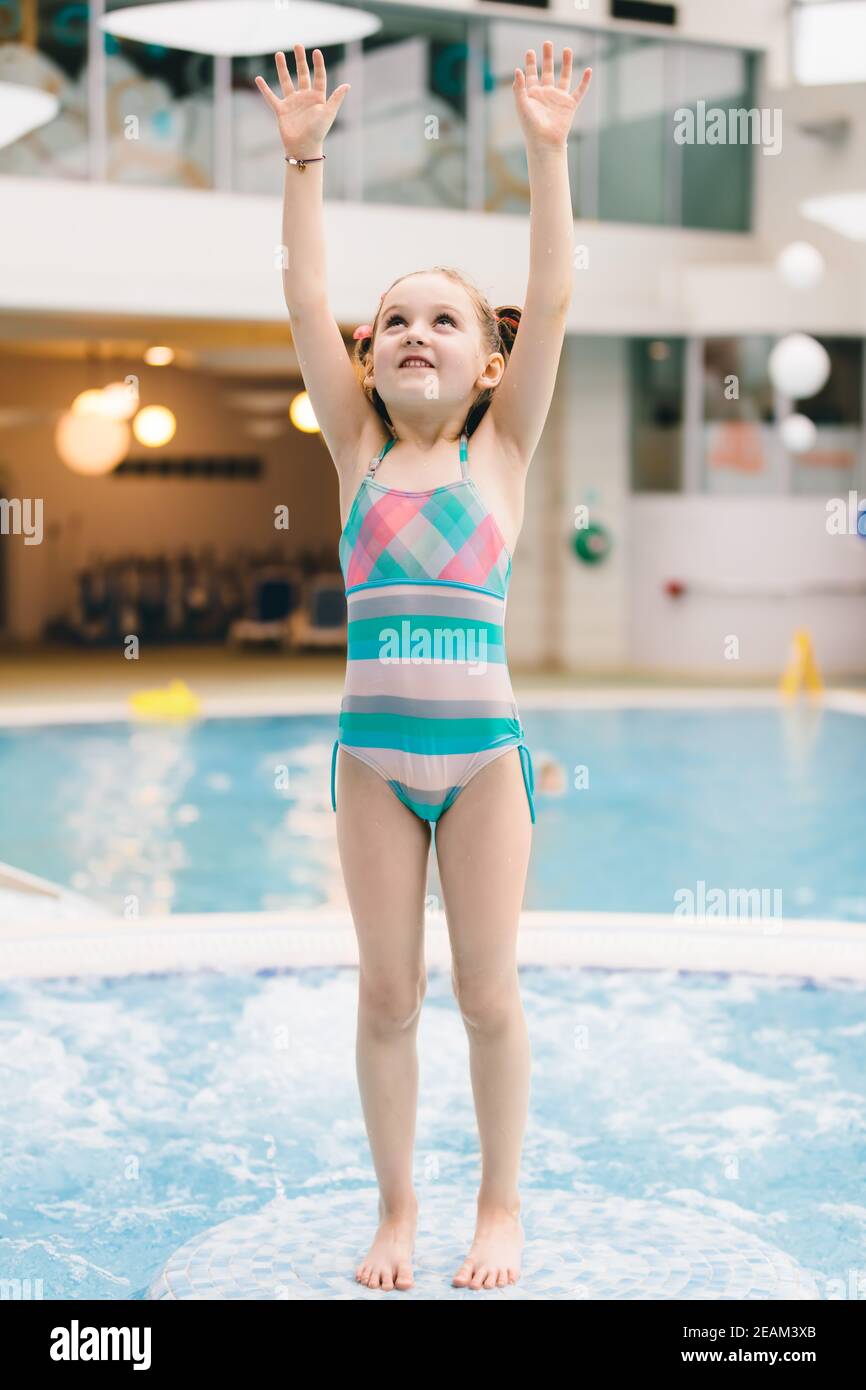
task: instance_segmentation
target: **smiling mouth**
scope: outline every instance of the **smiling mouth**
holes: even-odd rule
[[[399,364],[400,369],[408,367],[425,367],[429,369],[433,369],[432,364],[424,358],[416,357],[409,357]]]

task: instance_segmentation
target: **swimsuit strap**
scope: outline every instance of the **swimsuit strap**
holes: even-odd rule
[[[331,782],[330,787],[332,808],[336,813],[336,796],[335,783],[337,758],[340,741],[339,736],[335,741],[332,749],[331,772]]]
[[[534,801],[534,773],[530,751],[525,741],[525,730],[521,735],[521,741],[516,745],[519,752],[525,788],[529,805],[531,822],[536,823],[536,811]]]
[[[461,479],[466,480],[468,476],[468,438],[465,432],[461,434],[459,443],[460,455]],[[397,441],[392,437],[386,441],[378,455],[371,462],[366,477],[374,477],[375,471],[388,451]]]
[[[376,470],[387,452],[396,442],[393,437],[387,440],[377,456],[371,461],[368,472],[366,476],[373,477]]]

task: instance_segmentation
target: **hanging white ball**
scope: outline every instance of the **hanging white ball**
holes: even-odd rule
[[[803,241],[795,241],[786,246],[780,253],[776,262],[777,271],[788,286],[795,289],[810,289],[819,284],[823,278],[826,267],[824,259],[820,251],[810,243]]]
[[[780,435],[785,448],[790,452],[799,454],[810,450],[814,445],[817,439],[817,429],[813,421],[804,415],[795,413],[788,416],[780,423]]]
[[[769,375],[774,386],[782,394],[792,399],[801,399],[811,397],[821,389],[829,377],[831,365],[829,356],[824,347],[812,337],[802,333],[793,333],[780,340],[770,352],[768,363]]]
[[[55,447],[62,462],[73,472],[87,476],[97,476],[109,473],[126,457],[130,443],[130,429],[126,422],[112,419],[100,414],[66,411],[59,419],[55,429]]]

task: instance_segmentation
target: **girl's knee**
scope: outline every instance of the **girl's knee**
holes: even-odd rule
[[[392,973],[380,976],[361,975],[359,995],[359,1002],[367,1022],[380,1029],[391,1032],[404,1030],[417,1022],[426,992],[427,983],[426,972],[415,976],[401,977]]]
[[[465,1024],[472,1029],[488,1032],[493,1032],[507,1026],[520,1006],[516,972],[513,978],[502,980],[484,978],[462,979],[452,969],[452,979],[455,997]]]

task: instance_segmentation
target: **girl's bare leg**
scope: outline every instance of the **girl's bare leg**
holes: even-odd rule
[[[418,1084],[417,1027],[426,985],[424,945],[424,908],[431,829],[402,803],[376,770],[339,748],[337,778],[337,840],[345,884],[359,944],[360,975],[356,1061],[361,1100],[379,1189],[379,1226],[367,1256],[357,1268],[355,1277],[370,1288],[407,1289],[413,1284],[412,1262],[417,1214],[412,1178]]]
[[[437,823],[436,852],[452,950],[454,990],[469,1038],[470,1068],[482,1156],[482,1179],[477,1201],[477,1225],[469,1254],[452,1283],[479,1289],[517,1282],[524,1235],[519,1217],[519,1168],[529,1097],[530,1046],[518,985],[516,942],[530,852],[532,823],[517,749],[511,749],[476,774]]]

